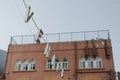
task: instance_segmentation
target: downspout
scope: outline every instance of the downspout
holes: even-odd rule
[[[85,58],[87,61],[88,55],[88,41],[86,41],[85,45],[86,43],[85,52]]]
[[[107,44],[107,40],[104,40],[105,44],[105,50],[106,58],[109,59],[110,59],[110,51],[109,50],[110,48]]]
[[[117,76],[118,78],[116,79],[120,80],[120,72],[117,72]]]
[[[74,68],[75,66],[74,73],[74,80],[77,80],[77,42],[74,42],[75,53],[74,57],[75,59],[75,63]]]
[[[97,53],[95,45],[94,40],[92,40],[93,50],[93,54],[94,60],[96,58],[97,54]]]

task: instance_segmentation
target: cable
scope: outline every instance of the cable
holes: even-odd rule
[[[14,0],[15,2],[15,4],[22,18],[24,18],[23,14],[22,13],[15,0]],[[32,20],[38,30],[39,30],[39,29],[33,17],[32,16]],[[32,31],[29,27],[30,26],[26,24],[26,25],[31,33],[34,35]],[[23,1],[25,8],[27,8],[27,6],[24,0]],[[42,37],[43,41],[46,43],[47,43],[43,36]]]
[[[14,0],[15,2],[15,4],[22,18],[24,18],[24,17],[21,11],[16,2],[16,0]],[[26,24],[26,25],[31,33],[34,35],[31,29],[30,29],[29,25]]]
[[[39,29],[33,17],[32,16],[32,20],[38,30],[39,30]],[[24,0],[23,1],[25,8],[27,8],[27,6]]]
[[[22,18],[24,18],[23,14],[22,13],[22,12],[18,6],[17,2],[14,0],[15,2],[15,4]],[[32,20],[38,30],[39,30],[39,29],[33,17],[32,16]],[[26,24],[26,25],[30,32],[34,35],[28,24]],[[41,37],[45,43],[47,43],[43,36]],[[23,0],[25,7],[26,9],[27,7],[27,6],[24,0]]]
[[[47,43],[43,36],[42,37],[43,41],[46,43]]]
[[[26,8],[27,8],[27,6],[24,0],[23,1],[23,2]]]
[[[32,18],[33,22],[35,25],[37,29],[39,29],[33,17]]]
[[[33,17],[32,16],[32,20],[37,29],[39,30],[39,29]],[[27,6],[24,0],[23,1],[25,8],[27,8]],[[44,41],[46,43],[47,43],[44,38],[42,35],[43,42]]]

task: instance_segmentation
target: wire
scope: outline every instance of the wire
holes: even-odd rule
[[[42,37],[43,41],[46,43],[48,42],[45,40],[43,36]]]
[[[32,20],[35,25],[37,29],[39,29],[33,17],[32,16]]]
[[[32,20],[37,29],[39,30],[39,29],[33,17],[32,16]],[[27,8],[27,6],[24,0],[23,1],[25,8]],[[42,37],[43,41],[46,43],[47,43],[43,36]]]
[[[15,4],[22,18],[24,18],[24,17],[21,11],[16,2],[16,0],[14,0],[15,2]],[[34,35],[28,24],[26,24],[26,25],[30,32]]]
[[[24,18],[24,17],[22,13],[15,0],[14,0],[15,2],[15,4],[22,18]],[[32,20],[37,29],[39,30],[39,29],[33,17],[32,16]],[[31,33],[34,35],[28,24],[26,24],[26,25]],[[24,0],[23,1],[25,8],[27,8],[27,6]],[[46,43],[47,43],[43,36],[42,37],[43,41]]]
[[[23,2],[26,8],[27,8],[27,6],[24,0],[23,1]]]
[[[32,16],[32,20],[38,30],[39,30],[39,29],[33,17]],[[25,8],[27,8],[27,6],[24,0],[23,1]]]

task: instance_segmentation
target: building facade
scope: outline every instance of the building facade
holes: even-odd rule
[[[6,53],[6,51],[0,49],[0,79],[1,80],[1,78],[2,78],[5,65]]]
[[[4,72],[4,80],[116,80],[115,76],[114,65],[112,48],[111,41],[108,37],[108,39],[103,39],[99,38],[101,39],[95,39],[79,41],[75,41],[57,42],[53,42],[49,43],[50,48],[50,52],[49,57],[46,57],[44,53],[44,51],[46,47],[46,43],[34,44],[15,44],[17,45],[10,44],[8,48],[8,52],[7,56],[5,69]],[[55,54],[54,65],[54,67],[52,63],[53,57]],[[62,70],[63,69],[64,69],[64,73],[62,73]]]

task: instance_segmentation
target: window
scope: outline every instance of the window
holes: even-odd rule
[[[15,70],[20,70],[21,68],[21,61],[19,59],[16,63],[15,68]]]
[[[52,69],[51,59],[50,58],[47,62],[47,64],[46,68],[48,69]]]
[[[95,59],[96,63],[96,67],[95,65],[96,68],[101,68],[102,66],[102,59],[100,57],[96,57],[96,61]]]
[[[81,68],[85,68],[85,58],[83,56],[81,59],[80,57],[79,67]]]
[[[27,60],[26,59],[22,65],[22,70],[28,70],[28,67],[29,65]]]
[[[32,60],[29,65],[29,70],[35,70],[35,62],[36,61]]]
[[[64,58],[62,62],[62,68],[67,69],[68,67],[68,63],[67,59]]]
[[[59,63],[59,59],[56,58],[55,61],[55,68],[54,66],[55,70],[57,67],[60,62]]]
[[[15,68],[15,70],[35,70],[36,66],[35,68],[35,62],[36,64],[35,60],[32,60],[29,64],[27,60],[24,60],[24,62],[22,64],[20,60],[19,59],[16,63]]]
[[[102,68],[102,59],[100,57],[96,57],[94,61],[93,57],[88,57],[86,61],[84,57],[81,57],[79,62],[79,66],[81,69],[84,68]]]
[[[93,64],[93,58],[92,57],[88,57],[87,62],[87,68],[93,68],[94,67]]]

